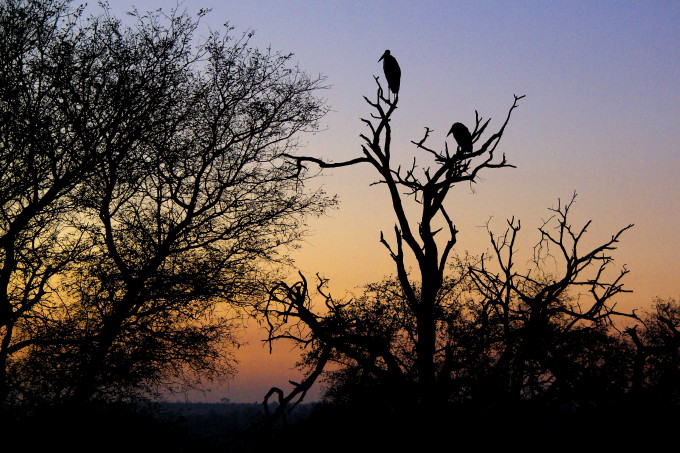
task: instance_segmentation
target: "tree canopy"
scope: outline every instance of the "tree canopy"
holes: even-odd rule
[[[200,38],[195,34],[201,19],[180,11],[135,13],[125,23],[105,10],[91,17],[65,0],[10,0],[0,5],[0,286],[0,394],[3,400],[33,397],[80,400],[134,394],[191,374],[191,369],[212,376],[229,372],[228,345],[234,342],[228,309],[215,310],[219,302],[231,308],[257,295],[258,282],[268,276],[263,263],[285,260],[281,248],[295,244],[304,234],[304,217],[320,213],[334,201],[321,193],[305,190],[306,174],[283,156],[295,151],[297,133],[314,130],[328,109],[316,94],[323,86],[323,77],[311,77],[291,63],[291,55],[252,47],[249,33],[237,36],[231,28]]]

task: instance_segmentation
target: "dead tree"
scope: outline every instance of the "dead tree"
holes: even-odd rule
[[[511,167],[504,155],[498,157],[496,150],[512,114],[522,96],[516,96],[500,129],[486,138],[481,139],[490,122],[477,114],[472,136],[473,152],[465,152],[459,147],[453,151],[445,141],[442,149],[436,149],[427,143],[433,130],[426,127],[424,135],[420,140],[412,141],[417,150],[433,158],[434,166],[421,168],[415,160],[410,168],[395,167],[392,161],[392,131],[391,118],[397,108],[398,99],[391,101],[385,98],[382,85],[376,76],[377,92],[375,100],[364,98],[373,111],[369,118],[361,118],[369,131],[360,135],[363,140],[361,156],[342,162],[329,162],[310,156],[288,156],[296,161],[300,169],[309,164],[315,164],[322,168],[338,168],[367,163],[377,171],[380,179],[373,184],[383,184],[387,187],[396,219],[394,237],[391,241],[381,232],[380,241],[386,248],[394,262],[405,303],[404,307],[413,316],[415,331],[412,340],[415,359],[415,383],[418,405],[426,410],[434,405],[438,395],[435,363],[440,352],[437,348],[437,312],[448,259],[456,241],[457,230],[451,216],[445,208],[445,200],[451,189],[456,183],[475,182],[481,170]],[[297,296],[277,300],[281,305],[277,312],[304,324],[313,340],[329,345],[338,353],[345,354],[375,369],[378,363],[385,366],[378,372],[397,376],[404,375],[403,367],[392,353],[385,338],[377,338],[372,333],[359,334],[354,330],[342,331],[356,321],[356,317],[345,317],[341,307],[329,311],[321,320],[307,309],[302,309]],[[420,207],[420,216],[416,219],[409,219],[405,206],[408,198],[412,198]],[[411,277],[407,269],[407,253],[412,254],[417,263],[417,274]],[[307,341],[290,334],[289,329],[284,336],[303,344]],[[442,219],[446,226],[444,230],[434,227]],[[301,290],[307,290],[304,281],[297,284]],[[331,325],[337,334],[327,335]]]
[[[634,316],[617,310],[615,300],[617,295],[630,291],[625,289],[622,280],[629,271],[624,265],[612,278],[606,273],[613,261],[611,252],[615,250],[622,234],[634,225],[629,225],[621,229],[600,245],[584,250],[582,243],[591,221],[578,229],[570,223],[568,216],[576,195],[568,202],[551,209],[553,216],[539,227],[540,239],[534,248],[533,266],[525,271],[517,269],[516,242],[522,224],[514,219],[508,220],[508,228],[499,236],[488,230],[493,252],[483,255],[478,263],[469,267],[470,278],[489,318],[486,329],[497,329],[494,363],[491,378],[503,393],[519,398],[523,394],[531,393],[528,388],[534,386],[534,391],[541,391],[567,377],[567,364],[559,349],[564,349],[572,332],[579,329],[610,326],[614,316]],[[548,271],[548,260],[556,266]]]

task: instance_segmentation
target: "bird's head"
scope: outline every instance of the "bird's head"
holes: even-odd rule
[[[390,56],[390,50],[385,50],[385,51],[378,61],[381,61],[382,60],[386,57]]]
[[[461,123],[457,122],[451,126],[451,127],[447,135],[448,136],[453,134],[454,135],[454,137],[457,132],[467,131],[467,127]]]

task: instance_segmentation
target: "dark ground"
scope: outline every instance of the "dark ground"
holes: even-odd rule
[[[451,410],[441,414],[415,417],[411,415],[365,408],[331,407],[318,404],[300,405],[293,413],[286,428],[282,424],[269,433],[262,430],[263,412],[260,404],[161,403],[151,407],[133,410],[129,407],[108,405],[77,411],[65,409],[45,409],[28,414],[15,414],[2,423],[0,432],[5,443],[9,439],[18,439],[21,451],[114,452],[294,452],[298,453],[336,451],[358,452],[407,451],[461,451],[480,448],[501,451],[511,448],[523,451],[556,451],[575,450],[630,451],[638,447],[646,450],[667,443],[676,446],[680,430],[680,412],[642,404],[639,408],[613,407],[603,409],[564,407],[557,410],[538,409],[529,407],[500,410]]]

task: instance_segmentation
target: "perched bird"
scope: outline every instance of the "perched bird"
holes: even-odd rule
[[[383,67],[389,90],[395,94],[395,97],[398,93],[400,84],[401,71],[398,63],[396,59],[391,55],[389,50],[385,50],[384,54],[380,57],[379,61],[383,60]]]
[[[472,136],[470,132],[466,126],[462,123],[456,122],[452,126],[447,136],[452,135],[461,149],[463,153],[472,153]]]

